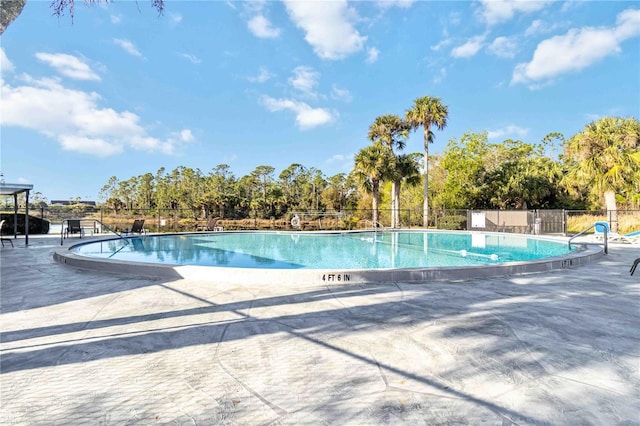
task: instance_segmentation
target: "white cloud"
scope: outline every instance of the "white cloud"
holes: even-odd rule
[[[378,6],[383,9],[387,9],[395,7],[404,8],[410,8],[415,2],[415,0],[378,0],[377,3]]]
[[[181,14],[175,13],[170,13],[169,16],[169,18],[171,25],[175,26],[181,23],[183,19],[183,17]]]
[[[353,158],[353,155],[350,156],[342,154],[336,154],[326,160],[326,163],[330,164],[331,163],[338,162],[342,162],[348,159]]]
[[[346,173],[350,172],[353,167],[355,154],[336,154],[325,160],[325,164],[334,166],[334,164],[338,166],[340,170],[342,170]]]
[[[367,55],[366,62],[370,64],[376,62],[378,58],[380,53],[378,49],[374,47],[367,49]]]
[[[618,14],[616,20],[617,26],[614,31],[617,39],[621,41],[630,38],[640,35],[640,9],[628,9]]]
[[[102,158],[119,154],[123,152],[123,145],[119,143],[113,143],[99,137],[88,137],[80,135],[70,134],[63,134],[58,136],[58,141],[64,150],[77,152],[94,155]]]
[[[438,83],[442,82],[446,76],[446,68],[442,67],[441,67],[438,74],[434,77],[433,82],[437,84]]]
[[[199,64],[203,61],[200,58],[194,55],[185,53],[180,53],[179,55],[184,58],[188,60],[194,64]]]
[[[224,164],[229,164],[234,162],[240,157],[236,154],[233,154],[223,157],[222,162]]]
[[[71,55],[59,53],[59,54],[40,53],[35,54],[36,58],[46,63],[55,69],[61,74],[68,77],[79,80],[87,80],[98,81],[102,79],[85,63],[76,57]]]
[[[527,135],[530,129],[520,127],[515,125],[509,125],[503,128],[494,130],[490,130],[486,133],[489,139],[494,139],[501,138],[505,136],[510,136],[523,137]]]
[[[123,39],[113,39],[114,43],[119,46],[128,53],[133,56],[140,57],[142,57],[142,55],[131,41]]]
[[[14,67],[13,63],[9,60],[4,51],[0,46],[0,71],[1,73],[13,71],[15,67]]]
[[[314,92],[315,88],[318,84],[318,81],[320,74],[312,68],[307,66],[298,66],[293,71],[293,76],[288,79],[289,83],[297,90],[310,97],[317,97],[317,93]]]
[[[367,37],[361,35],[353,26],[353,22],[357,21],[358,17],[354,9],[349,7],[346,0],[336,0],[323,2],[315,1],[308,2],[293,0],[284,0],[288,14],[294,23],[305,32],[305,40],[312,46],[314,51],[320,58],[330,60],[340,60],[362,49]]]
[[[349,91],[346,89],[341,89],[334,84],[332,87],[331,96],[331,98],[338,100],[341,100],[345,102],[351,102],[353,98]]]
[[[118,15],[112,14],[111,13],[110,18],[111,23],[116,25],[121,23],[123,18],[121,14],[116,14]]]
[[[601,60],[607,56],[620,52],[620,43],[625,40],[640,35],[640,10],[634,9],[629,9],[618,14],[615,27],[586,27],[578,29],[571,29],[564,35],[556,36],[545,40],[539,43],[530,62],[526,63],[519,63],[514,70],[511,83],[533,83],[548,82],[561,74],[579,71]]]
[[[538,19],[533,21],[525,31],[524,35],[528,37],[544,33],[548,33],[557,30],[558,28],[565,27],[567,23],[559,22],[546,22]]]
[[[276,38],[281,34],[281,29],[273,27],[271,23],[267,18],[262,15],[256,15],[247,22],[247,25],[250,31],[256,36],[260,38]]]
[[[537,34],[541,32],[543,27],[544,27],[544,24],[542,20],[537,19],[533,21],[525,31],[525,36],[529,36]]]
[[[259,100],[269,112],[274,112],[286,110],[296,113],[296,122],[299,127],[304,130],[327,124],[332,122],[336,119],[333,114],[324,108],[313,108],[306,103],[288,99],[277,99],[265,95]]]
[[[448,24],[453,26],[457,26],[461,23],[462,19],[462,14],[458,11],[453,11],[449,13],[448,17],[444,18],[444,22]],[[449,36],[446,34],[447,30],[445,28],[445,32],[444,37]]]
[[[64,87],[58,79],[45,78],[35,79],[27,75],[22,75],[22,85],[12,86],[3,81],[1,89],[2,102],[0,106],[3,126],[15,126],[34,130],[56,141],[66,150],[80,152],[100,157],[104,157],[120,153],[129,148],[140,150],[168,153],[173,153],[178,145],[191,139],[191,133],[186,129],[180,132],[178,140],[172,137],[162,140],[149,136],[143,126],[139,123],[140,117],[128,111],[119,112],[107,107],[100,106],[101,96],[95,92],[85,92]]]
[[[517,44],[513,38],[506,37],[502,36],[503,37],[497,37],[488,47],[489,52],[497,56],[505,58],[513,58],[517,50]]]
[[[181,141],[186,142],[192,142],[194,139],[194,137],[190,129],[184,129],[179,133],[180,139]]]
[[[259,70],[259,74],[257,76],[253,77],[248,77],[248,80],[253,83],[263,83],[267,81],[275,76],[276,75],[272,73],[265,67],[261,66]]]
[[[449,38],[446,38],[442,40],[437,44],[429,47],[434,51],[438,51],[443,47],[445,47],[451,44],[452,42],[453,41]]]
[[[479,12],[481,19],[489,25],[492,25],[510,20],[517,13],[528,13],[540,10],[547,6],[551,1],[512,0],[503,0],[499,1],[493,0],[481,0]]]
[[[464,44],[454,48],[451,52],[451,56],[457,58],[461,58],[474,56],[482,47],[484,45],[485,35],[479,35],[471,38]]]

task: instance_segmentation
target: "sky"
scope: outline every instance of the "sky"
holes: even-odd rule
[[[0,37],[0,168],[7,183],[29,183],[49,201],[75,199],[98,201],[99,190],[114,176],[121,180],[182,166],[208,173],[219,164],[227,164],[238,179],[264,164],[275,168],[275,177],[294,162],[321,170],[327,177],[352,170],[354,154],[369,144],[367,130],[378,115],[393,114],[403,117],[417,97],[436,96],[449,108],[447,128],[436,131],[430,154],[443,153],[449,140],[459,140],[466,132],[485,132],[494,144],[510,138],[538,144],[551,131],[570,137],[601,116],[639,117],[640,113],[640,8],[637,1],[355,1],[167,1],[162,16],[146,0],[91,4],[76,0],[75,16],[54,17],[47,1],[28,0],[23,12]],[[422,129],[410,135],[405,152],[423,152]]]

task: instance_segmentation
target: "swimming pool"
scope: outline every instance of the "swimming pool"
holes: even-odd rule
[[[400,280],[410,282],[434,279],[454,279],[474,276],[492,276],[569,267],[582,262],[581,250],[570,249],[565,241],[545,239],[513,234],[429,231],[404,231],[386,232],[228,232],[160,235],[107,240],[80,244],[70,248],[69,252],[58,253],[57,260],[88,268],[92,260],[105,265],[117,263],[120,268],[129,267],[155,275],[170,268],[180,276],[196,274],[199,278],[214,277],[241,281],[246,279],[271,281],[294,279],[309,281],[369,282],[373,281]]]

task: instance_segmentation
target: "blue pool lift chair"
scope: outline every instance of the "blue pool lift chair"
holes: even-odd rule
[[[606,231],[607,238],[608,242],[624,242],[636,245],[640,245],[640,231],[635,232],[626,234],[621,234],[612,232],[607,222],[595,222],[594,231],[594,237],[598,240],[603,240],[605,232]]]

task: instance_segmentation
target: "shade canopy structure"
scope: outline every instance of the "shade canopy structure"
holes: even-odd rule
[[[25,206],[25,245],[28,245],[29,229],[29,192],[33,189],[33,185],[29,184],[17,184],[0,182],[0,195],[5,196],[13,195],[14,199],[14,219],[13,223],[14,227],[14,239],[17,238],[18,230],[17,220],[18,216],[18,195],[24,192],[26,197]]]

